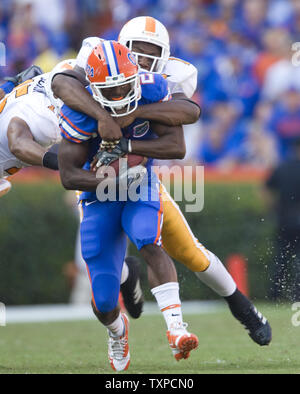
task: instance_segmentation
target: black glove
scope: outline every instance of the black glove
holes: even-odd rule
[[[102,166],[108,166],[112,163],[117,160],[125,154],[123,153],[118,152],[114,150],[113,150],[110,152],[109,152],[105,150],[99,150],[95,156],[95,159],[98,159],[98,163],[97,161],[96,166],[98,168]]]
[[[13,77],[5,77],[4,80],[7,81],[11,82],[16,86],[24,82],[29,79],[31,79],[39,75],[43,74],[43,72],[40,67],[33,65],[31,66],[22,72]]]
[[[114,146],[110,151],[104,150],[103,149],[112,147],[111,146],[111,142],[108,146],[104,140],[101,144],[101,148],[100,149],[95,156],[95,159],[98,159],[96,166],[98,168],[103,165],[106,166],[110,165],[113,162],[117,160],[121,157],[128,153],[128,146],[129,140],[123,137],[114,145]]]

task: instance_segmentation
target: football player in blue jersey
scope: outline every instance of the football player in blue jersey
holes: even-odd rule
[[[62,183],[66,189],[81,190],[80,203],[82,209],[81,232],[82,254],[87,266],[92,288],[92,304],[95,315],[108,330],[109,338],[109,360],[113,369],[120,371],[128,368],[130,361],[128,342],[128,317],[119,311],[118,300],[122,268],[126,250],[126,235],[130,238],[152,269],[154,286],[153,290],[168,327],[167,336],[174,356],[177,360],[187,358],[192,350],[198,346],[198,338],[187,331],[187,324],[183,323],[177,276],[172,260],[161,248],[161,229],[163,218],[163,210],[157,177],[151,169],[152,158],[163,159],[181,159],[186,154],[182,126],[170,127],[150,123],[144,119],[136,119],[134,123],[122,129],[123,136],[113,149],[107,150],[101,149],[101,139],[97,133],[97,120],[63,105],[61,112],[61,120],[60,124],[63,138],[59,151],[59,166]],[[168,85],[161,75],[148,73],[139,75],[135,59],[128,48],[114,41],[102,41],[92,52],[88,60],[86,72],[90,85],[89,94],[115,117],[128,115],[140,105],[169,99]],[[149,157],[146,168],[146,182],[142,182],[139,187],[140,197],[133,201],[128,195],[126,200],[98,201],[96,191],[101,181],[91,169],[91,164],[96,156],[96,162],[108,164],[129,153]],[[142,125],[144,135],[135,135]]]
[[[190,64],[177,58],[168,58],[169,48],[169,40],[166,28],[158,21],[150,17],[139,17],[133,19],[126,24],[120,32],[119,41],[133,50],[140,67],[150,70],[153,65],[166,64],[163,71],[174,94],[171,101],[140,106],[131,114],[113,119],[108,112],[103,110],[83,86],[86,82],[84,71],[86,60],[93,47],[102,40],[97,37],[90,37],[84,40],[77,58],[77,63],[74,70],[54,75],[52,86],[55,95],[60,98],[72,108],[85,113],[98,120],[98,131],[102,138],[108,141],[120,139],[122,135],[120,127],[124,127],[134,121],[136,117],[141,117],[167,125],[179,125],[193,123],[200,117],[200,109],[194,102],[188,99],[196,87],[195,81],[197,70]],[[196,273],[197,277],[220,296],[224,297],[234,317],[242,323],[253,340],[260,345],[267,345],[271,339],[271,329],[268,322],[256,309],[249,299],[241,293],[222,263],[214,253],[208,251],[196,240],[179,208],[161,184],[161,190],[164,201],[164,222],[162,233],[164,248],[170,256],[183,264]],[[126,308],[132,317],[138,318],[142,312],[143,297],[139,284],[138,262],[135,257],[127,256],[123,268],[121,290]],[[148,266],[149,282],[151,287],[151,267]],[[6,84],[4,89],[9,89],[11,84]],[[180,86],[183,93],[177,93]],[[155,67],[156,72],[160,71]]]
[[[92,49],[102,40],[98,37],[89,37],[84,40],[76,61],[76,65],[73,71],[64,72],[55,76],[52,81],[52,87],[54,94],[74,109],[88,114],[98,120],[98,132],[105,141],[115,141],[122,137],[121,128],[127,126],[137,117],[143,118],[169,126],[176,126],[195,123],[200,115],[200,108],[191,99],[197,85],[197,69],[188,62],[170,56],[169,34],[161,22],[149,16],[141,16],[128,21],[121,29],[118,40],[132,51],[136,57],[139,66],[145,70],[161,73],[166,77],[172,93],[171,101],[140,106],[132,113],[124,117],[113,118],[94,101],[84,88],[84,81],[81,76],[85,67],[87,58]],[[183,264],[196,274],[197,278],[225,300],[232,314],[245,328],[252,340],[261,346],[269,344],[272,337],[270,324],[264,316],[257,310],[253,304],[238,288],[232,277],[216,254],[208,250],[196,239],[180,209],[161,183],[161,191],[164,202],[164,221],[162,230],[163,248],[174,259]],[[125,306],[132,317],[138,318],[142,311],[143,300],[141,292],[137,292],[139,281],[136,258],[130,256],[125,259],[123,270],[121,289]],[[148,279],[151,288],[151,267],[148,266]]]

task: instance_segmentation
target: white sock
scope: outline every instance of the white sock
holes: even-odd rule
[[[124,260],[123,267],[121,276],[121,280],[120,284],[123,284],[127,279],[129,275],[129,270],[128,266]]]
[[[109,331],[109,335],[113,337],[119,337],[123,335],[124,333],[124,324],[121,313],[119,313],[119,315],[115,321],[110,324],[105,326],[108,330]]]
[[[236,284],[231,276],[217,256],[210,252],[209,253],[210,266],[203,272],[195,272],[196,276],[204,283],[208,286],[220,296],[225,297],[232,295],[236,289]]]
[[[155,298],[158,304],[159,308],[163,314],[165,321],[169,330],[172,325],[177,323],[182,324],[182,319],[181,302],[179,296],[179,284],[176,282],[169,282],[151,289],[151,291]]]

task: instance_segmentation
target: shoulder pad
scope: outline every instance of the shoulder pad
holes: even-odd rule
[[[170,57],[168,61],[164,70],[164,74],[167,76],[167,80],[172,93],[182,92],[189,98],[193,95],[197,87],[198,72],[195,66],[190,63],[178,58]]]
[[[162,101],[166,99],[169,95],[169,91],[167,82],[165,78],[161,75],[156,73],[140,73],[140,77],[142,92],[142,98],[143,104],[147,104]]]

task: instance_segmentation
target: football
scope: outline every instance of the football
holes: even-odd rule
[[[127,169],[135,167],[139,165],[145,166],[147,162],[148,158],[139,155],[133,154],[128,154],[115,161],[110,164],[110,167],[114,168],[117,177],[119,173],[121,167],[126,166]],[[104,169],[106,168],[104,165]]]

